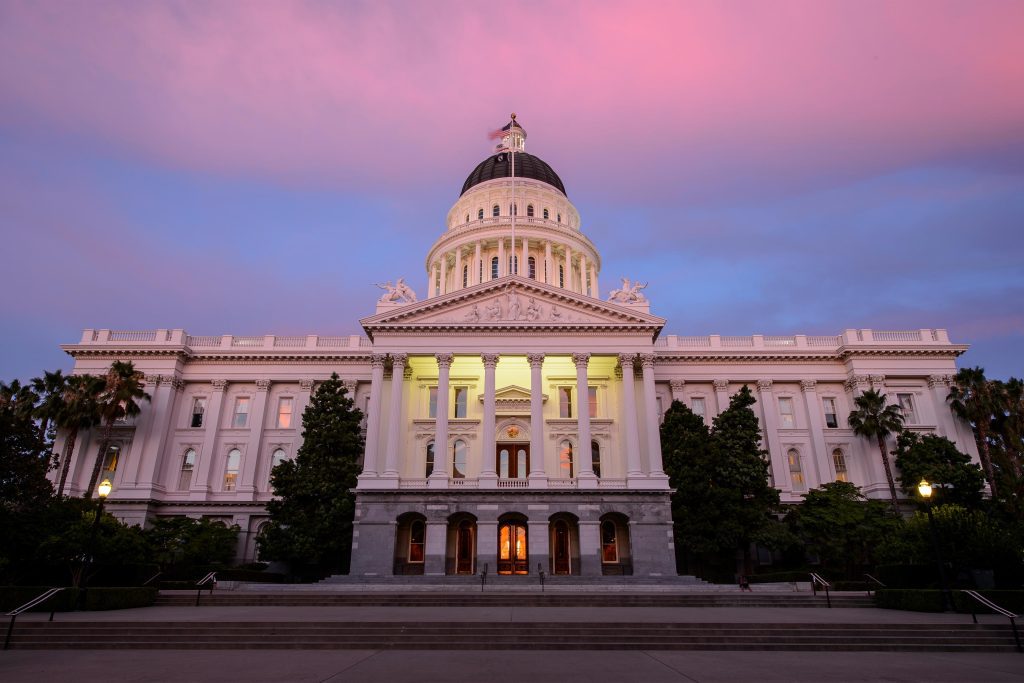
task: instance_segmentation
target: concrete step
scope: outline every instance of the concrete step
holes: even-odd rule
[[[1009,626],[962,624],[676,624],[616,623],[592,624],[547,622],[537,623],[486,623],[452,622],[445,623],[253,622],[27,622],[16,625],[11,648],[33,649],[406,649],[410,650],[585,649],[905,651],[1002,652],[1016,649]]]

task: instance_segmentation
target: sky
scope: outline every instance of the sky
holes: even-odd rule
[[[404,276],[423,296],[426,252],[441,233],[466,176],[491,150],[487,134],[515,112],[528,133],[527,149],[556,169],[602,257],[601,287],[610,290],[622,275],[647,282],[653,312],[668,319],[665,334],[836,334],[847,328],[902,329],[947,328],[953,341],[972,345],[958,364],[984,367],[996,379],[1024,373],[1024,2],[991,0],[634,2],[208,2],[4,0],[0,5],[0,235],[5,283],[0,289],[0,379],[9,381],[72,365],[58,344],[78,342],[83,328],[131,329],[183,328],[193,335],[354,334],[381,292],[372,284]]]

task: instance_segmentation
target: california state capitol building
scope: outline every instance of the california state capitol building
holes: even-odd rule
[[[237,559],[251,562],[272,492],[269,472],[279,461],[294,457],[301,443],[302,414],[317,383],[337,372],[365,414],[365,456],[358,484],[351,575],[374,576],[490,573],[654,577],[676,575],[669,481],[662,467],[659,424],[673,399],[684,403],[709,423],[745,384],[754,394],[772,479],[784,503],[797,503],[808,490],[836,480],[853,482],[872,498],[888,498],[888,489],[876,442],[853,435],[846,421],[858,393],[874,387],[902,408],[909,429],[946,436],[977,460],[971,427],[954,416],[945,401],[957,359],[968,347],[951,342],[943,328],[888,331],[849,328],[827,336],[731,336],[666,333],[666,320],[656,315],[658,298],[670,296],[669,283],[643,283],[643,273],[603,274],[601,253],[586,234],[582,218],[553,167],[525,150],[526,131],[514,120],[503,128],[503,151],[491,153],[469,173],[419,276],[386,283],[376,309],[359,321],[363,333],[346,336],[194,336],[179,328],[144,331],[85,330],[79,342],[61,347],[74,358],[74,373],[104,374],[113,360],[128,360],[143,373],[151,401],[142,403],[141,415],[116,424],[100,475],[114,484],[107,508],[122,521],[140,525],[158,516],[204,517],[240,526]],[[80,433],[69,474],[68,494],[83,496],[102,435],[100,428]]]

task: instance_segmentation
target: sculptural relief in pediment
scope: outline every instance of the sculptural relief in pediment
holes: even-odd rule
[[[621,322],[609,317],[603,317],[530,292],[517,291],[514,287],[500,292],[493,292],[460,306],[454,306],[431,316],[427,315],[414,321],[418,323],[470,324],[504,323],[533,323],[562,324],[566,323],[587,324]]]

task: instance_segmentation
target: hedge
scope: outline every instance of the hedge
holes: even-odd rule
[[[891,564],[878,566],[876,576],[888,588],[901,589],[934,587],[938,585],[938,573],[935,564]]]
[[[876,591],[875,603],[879,608],[926,612],[942,612],[944,608],[941,589],[880,589]],[[1024,590],[986,590],[977,592],[1000,606],[1018,614],[1024,613]],[[953,590],[953,600],[955,611],[962,613],[969,613],[973,610],[978,613],[990,613],[988,609],[959,590]]]
[[[147,587],[94,587],[87,590],[85,610],[97,611],[124,609],[150,606],[154,604],[158,593],[157,588]],[[0,588],[0,609],[6,612],[17,608],[50,589],[50,587],[9,586]],[[75,611],[78,607],[80,589],[68,587],[46,602],[32,609],[39,612],[56,611]]]

